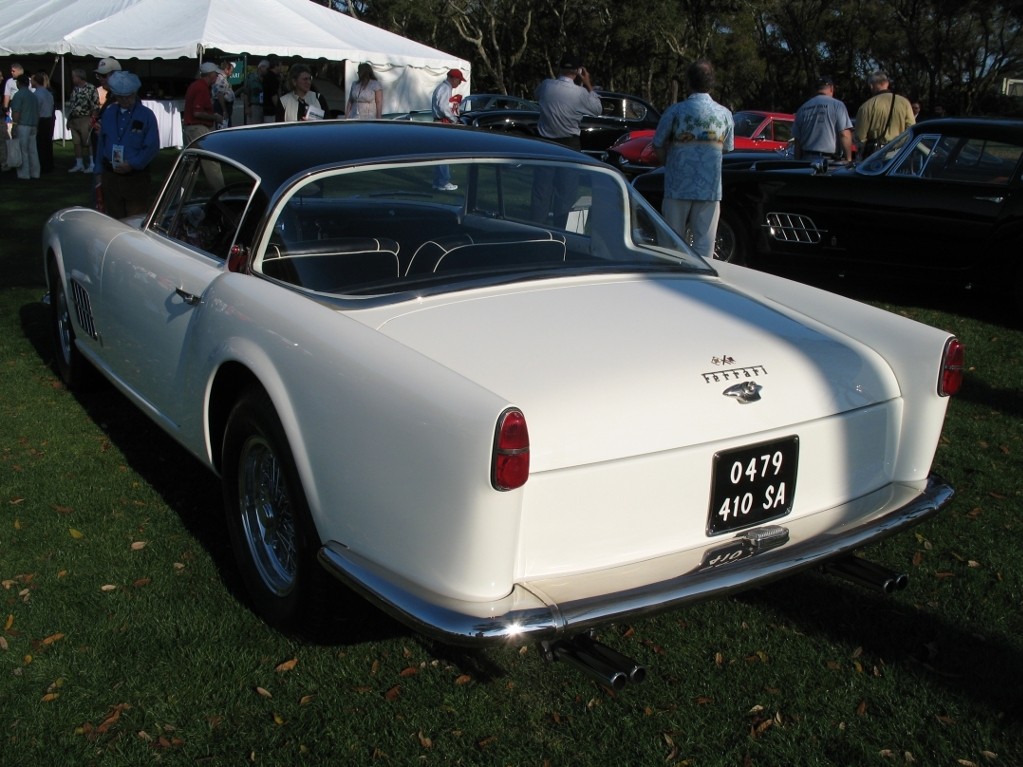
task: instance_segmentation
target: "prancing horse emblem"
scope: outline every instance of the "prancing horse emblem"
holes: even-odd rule
[[[762,387],[752,380],[738,384],[736,384],[725,389],[723,393],[724,396],[735,398],[739,404],[746,404],[761,400],[760,391]]]

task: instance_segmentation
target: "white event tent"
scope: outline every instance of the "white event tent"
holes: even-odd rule
[[[0,6],[0,55],[52,54],[66,56],[149,60],[191,58],[198,64],[208,50],[259,57],[274,55],[282,58],[323,59],[345,63],[346,89],[355,78],[355,69],[362,61],[371,63],[385,90],[385,111],[394,112],[428,108],[432,90],[450,68],[460,68],[469,79],[470,63],[307,0],[86,0],[4,0]]]

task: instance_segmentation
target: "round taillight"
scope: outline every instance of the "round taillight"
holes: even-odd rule
[[[498,420],[495,436],[492,466],[492,484],[495,489],[502,491],[517,489],[525,484],[529,473],[529,437],[524,415],[518,409],[509,409],[503,413]]]
[[[964,371],[964,362],[965,350],[963,345],[958,339],[953,337],[947,341],[942,358],[938,387],[938,395],[943,396],[955,395],[961,388]]]

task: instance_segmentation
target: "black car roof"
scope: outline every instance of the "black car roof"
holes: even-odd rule
[[[1009,143],[1023,144],[1023,119],[988,117],[949,117],[925,120],[913,126],[914,133],[944,133],[1005,141]]]
[[[602,167],[601,163],[589,159],[584,155],[552,142],[451,125],[397,121],[359,121],[325,120],[316,121],[259,125],[208,133],[191,144],[189,148],[200,149],[228,158],[260,175],[265,185],[275,188],[292,176],[319,166],[359,164],[383,160],[441,157],[461,158],[482,156],[533,159],[565,160]]]

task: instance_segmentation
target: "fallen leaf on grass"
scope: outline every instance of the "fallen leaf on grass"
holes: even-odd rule
[[[136,541],[132,542],[130,546],[131,550],[138,551],[144,549],[148,543],[145,541]]]
[[[8,651],[9,647],[7,640],[2,636],[0,636],[0,651],[4,651],[4,652]]]
[[[422,731],[418,731],[418,739],[420,744],[422,748],[428,749],[432,748],[433,744],[432,739],[424,735]]]
[[[266,689],[262,687],[258,686],[254,689],[260,696],[268,699],[272,698],[272,694]]]
[[[857,715],[862,716],[866,714],[868,706],[865,699],[860,701],[857,707],[856,711]]]
[[[101,592],[111,592],[116,590],[117,586],[113,584],[106,584],[100,587]]]
[[[398,685],[393,686],[384,693],[385,700],[392,702],[396,700],[400,697],[401,691],[401,687],[402,686]]]
[[[419,670],[418,667],[410,666],[403,669],[399,672],[399,677],[408,677],[413,676],[417,674]]]
[[[280,714],[275,712],[273,715],[273,720],[276,725],[280,726],[285,724],[285,720],[283,718]]]
[[[96,729],[96,732],[101,734],[109,731],[119,720],[122,712],[130,708],[130,704],[116,704],[107,716]]]
[[[976,762],[970,760],[964,759],[957,759],[957,763],[963,767],[979,767]]]
[[[315,699],[316,695],[310,694],[302,697],[299,701],[299,705],[302,706],[307,705]]]
[[[10,630],[13,624],[15,619],[13,614],[9,614],[5,622],[4,629],[5,631]]]
[[[287,672],[293,670],[297,666],[298,660],[296,657],[281,663],[275,667],[275,671],[279,673]]]
[[[460,674],[454,681],[455,686],[461,686],[469,683],[472,681],[472,677],[467,674]]]
[[[497,736],[490,736],[477,741],[477,745],[480,749],[484,749],[496,743],[498,739]]]
[[[40,702],[51,702],[55,700],[59,697],[59,693],[55,692],[50,692],[43,695]]]
[[[73,528],[69,528],[69,533],[72,538],[76,540],[84,538],[84,533],[77,529]]]
[[[64,633],[59,632],[46,637],[41,642],[42,645],[50,645],[57,641],[61,640],[65,637]]]

